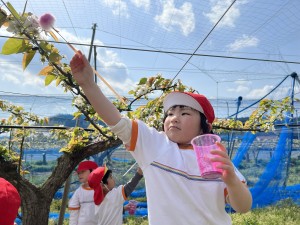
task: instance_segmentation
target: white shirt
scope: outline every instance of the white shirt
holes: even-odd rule
[[[99,225],[122,225],[123,221],[123,204],[125,200],[125,197],[123,185],[121,185],[116,188],[114,188],[106,194],[106,195],[100,205],[96,205],[95,208],[95,213],[97,218],[98,224]]]
[[[70,200],[69,201],[69,210],[70,214],[69,225],[97,225],[97,223],[95,213],[94,194],[94,190],[90,188],[87,189],[80,186],[74,193]]]
[[[170,141],[164,132],[159,132],[152,128],[147,127],[142,121],[131,122],[123,117],[118,124],[112,127],[112,131],[119,136],[127,146],[143,171],[145,179],[148,209],[149,225],[183,225],[181,224],[196,225],[202,224],[209,225],[227,225],[231,224],[231,219],[225,210],[225,198],[224,194],[226,187],[225,183],[221,179],[213,180],[204,179],[200,176],[195,153],[193,149],[181,149],[177,143]],[[241,174],[236,172],[242,181],[244,179]]]

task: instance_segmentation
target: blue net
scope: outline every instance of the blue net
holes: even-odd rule
[[[250,132],[246,132],[242,140],[242,142],[237,152],[237,153],[232,161],[235,166],[238,167],[243,159],[249,148],[253,142],[256,136],[256,135]]]
[[[299,160],[299,142],[292,129],[287,127],[283,127],[276,133],[258,133],[255,135],[249,132],[245,133],[239,146],[240,146],[236,151],[234,159],[232,160],[234,164],[245,176],[248,182],[253,199],[253,208],[262,207],[274,204],[281,200],[290,198],[294,202],[298,204],[300,203],[300,186],[295,174]],[[289,178],[289,176],[293,170],[293,176]]]

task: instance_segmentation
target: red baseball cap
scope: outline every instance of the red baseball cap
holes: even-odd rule
[[[91,172],[89,175],[88,179],[88,183],[91,188],[94,189],[94,203],[97,205],[101,204],[102,200],[103,202],[104,197],[103,188],[102,190],[101,182],[104,176],[108,169],[105,165],[104,167],[99,167]]]
[[[166,96],[163,102],[164,111],[166,112],[167,110],[176,105],[182,105],[190,107],[204,114],[206,117],[209,123],[213,123],[213,122],[215,118],[214,110],[211,104],[207,98],[203,95],[189,92],[180,92],[176,91],[168,94]]]
[[[2,178],[0,178],[0,224],[3,225],[13,225],[15,220],[17,216],[18,210],[20,206],[21,202],[21,199],[19,194],[17,190],[11,183],[6,180]]]
[[[96,163],[93,161],[87,161],[89,160],[81,162],[78,166],[77,173],[84,170],[93,170],[97,168],[98,167],[97,163]]]

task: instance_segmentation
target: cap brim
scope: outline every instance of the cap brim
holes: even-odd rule
[[[182,92],[170,92],[165,98],[163,104],[164,110],[165,112],[175,105],[182,105],[190,107],[202,113],[204,113],[204,111],[202,107],[200,105],[194,98],[187,94]]]

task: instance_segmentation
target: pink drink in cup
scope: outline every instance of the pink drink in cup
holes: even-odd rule
[[[217,135],[213,134],[204,134],[194,138],[191,142],[195,151],[198,164],[200,170],[200,174],[202,178],[209,179],[216,179],[222,176],[222,169],[217,168],[216,166],[220,164],[219,162],[212,162],[211,163],[210,158],[217,157],[209,152],[214,149],[219,149],[219,148],[216,144],[216,142],[220,142],[221,138]]]
[[[128,211],[130,215],[134,215],[135,213],[138,202],[139,201],[131,200],[130,199],[128,206],[129,207]]]

